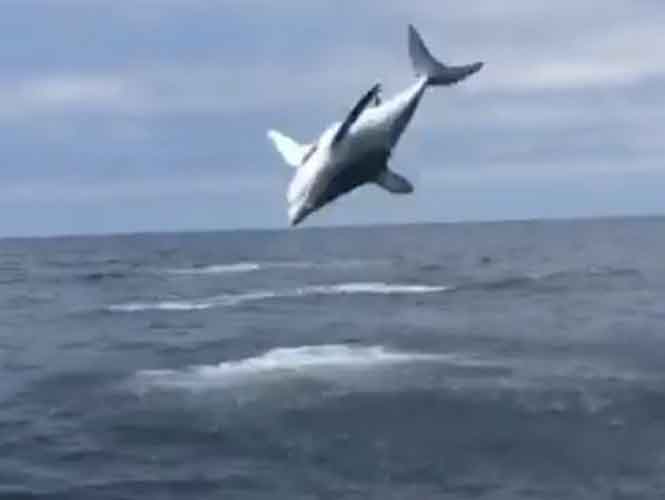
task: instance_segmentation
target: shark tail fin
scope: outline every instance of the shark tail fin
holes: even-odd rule
[[[305,157],[312,146],[308,144],[304,145],[298,143],[294,140],[275,130],[269,130],[267,134],[269,139],[273,142],[274,146],[281,155],[286,163],[294,167],[298,167],[302,164]]]
[[[454,84],[479,71],[483,65],[482,61],[473,64],[460,66],[447,66],[436,59],[429,51],[420,35],[412,25],[409,25],[409,53],[413,68],[417,76],[426,78],[429,85],[436,86],[445,86]]]

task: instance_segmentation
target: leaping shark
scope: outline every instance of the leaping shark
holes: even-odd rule
[[[446,86],[454,84],[479,71],[484,66],[482,62],[459,66],[446,66],[433,57],[414,26],[408,25],[409,54],[417,79],[411,86],[383,103],[380,98],[380,84],[375,85],[361,97],[342,122],[336,122],[326,129],[314,144],[301,144],[277,131],[269,129],[268,136],[287,164],[297,168],[287,193],[289,223],[292,227],[297,225],[309,215],[359,186],[369,183],[374,183],[391,193],[404,194],[413,192],[413,186],[409,181],[389,168],[388,161],[394,148],[412,117],[426,89],[432,86]]]

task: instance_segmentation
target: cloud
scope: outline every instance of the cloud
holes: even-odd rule
[[[105,75],[65,74],[10,81],[0,82],[0,119],[11,120],[23,120],[38,117],[45,114],[55,114],[70,115],[93,110],[111,113],[125,112],[133,108],[141,100],[137,90],[128,79],[118,75]]]
[[[30,203],[49,204],[63,202],[70,204],[88,204],[92,202],[109,201],[153,200],[163,198],[180,198],[204,196],[254,195],[268,191],[274,191],[274,186],[281,184],[279,177],[271,176],[238,177],[218,175],[208,176],[176,177],[148,179],[139,177],[114,179],[101,181],[88,179],[73,178],[68,180],[58,179],[39,181],[16,181],[3,184],[0,188],[0,204],[17,204]]]
[[[380,79],[387,91],[408,80],[411,72],[406,54],[404,13],[420,26],[433,52],[445,61],[460,62],[481,59],[488,63],[480,76],[465,83],[463,92],[525,95],[534,91],[556,91],[636,86],[648,79],[665,77],[665,61],[655,48],[665,44],[665,33],[648,8],[639,9],[620,1],[609,2],[604,10],[577,2],[561,2],[554,6],[540,2],[514,2],[500,8],[492,2],[481,2],[464,9],[446,9],[432,2],[422,2],[407,9],[402,5],[390,5],[374,13],[382,29],[369,35],[349,28],[342,41],[337,37],[320,47],[316,60],[301,57],[308,52],[305,44],[294,44],[276,59],[270,51],[271,59],[242,56],[242,43],[220,44],[216,62],[203,55],[201,60],[176,58],[137,65],[136,61],[106,69],[63,72],[59,71],[14,78],[8,75],[0,85],[0,117],[7,119],[47,113],[86,113],[153,115],[171,113],[254,113],[287,107],[297,113],[316,104],[328,110],[344,110],[363,89]],[[121,14],[151,7],[171,21],[182,10],[191,15],[204,7],[221,19],[230,14],[256,16],[259,29],[268,11],[274,16],[314,17],[319,23],[323,20],[301,2],[294,2],[286,12],[272,9],[267,2],[195,2],[142,0],[116,6]],[[51,5],[70,8],[82,8],[79,0],[52,0]],[[290,34],[270,32],[270,40],[287,40]],[[245,50],[258,51],[256,39]],[[261,34],[248,32],[241,36],[260,38]],[[106,0],[98,0],[97,4],[110,5]],[[200,54],[208,52],[200,46]]]
[[[45,105],[66,105],[71,104],[76,105],[95,102],[100,103],[111,103],[116,104],[127,93],[126,84],[122,79],[104,78],[67,77],[61,78],[55,77],[40,80],[28,81],[18,89],[19,96],[30,102],[37,104],[41,102]]]
[[[56,74],[0,83],[0,116],[6,119],[26,117],[43,114],[105,113],[111,115],[150,115],[192,113],[209,113],[247,114],[288,107],[299,108],[330,103],[344,96],[349,96],[340,108],[345,108],[377,78],[372,70],[381,66],[379,57],[358,51],[348,60],[329,59],[309,67],[297,67],[292,64],[260,63],[231,67],[225,65],[193,64],[164,65],[138,69],[124,68],[108,74],[92,73]],[[347,72],[346,68],[363,59],[365,55],[375,62],[361,71]]]
[[[489,71],[491,79],[478,83],[474,88],[482,90],[507,90],[516,92],[534,90],[562,90],[597,87],[624,86],[637,83],[652,76],[665,75],[665,67],[657,67],[647,64],[642,65],[636,64],[631,65],[616,61],[608,63],[596,62],[589,58],[589,60],[536,63],[524,66],[514,64],[501,68],[496,71]]]

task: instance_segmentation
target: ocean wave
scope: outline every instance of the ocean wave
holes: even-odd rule
[[[452,394],[479,401],[505,401],[521,412],[598,415],[603,414],[632,395],[637,388],[642,388],[648,380],[630,375],[615,375],[612,367],[590,374],[579,373],[580,366],[588,366],[583,360],[570,364],[549,360],[526,368],[522,366],[524,360],[461,352],[433,352],[398,350],[379,345],[324,344],[277,348],[249,357],[212,364],[196,365],[175,369],[138,370],[129,380],[129,389],[142,394],[152,390],[202,391],[223,390],[235,401],[270,402],[280,399],[305,402],[318,401],[323,397],[358,392],[399,392],[413,389]]]
[[[106,309],[111,312],[137,312],[154,310],[157,311],[191,311],[207,309],[214,306],[207,302],[185,301],[163,301],[159,302],[145,303],[138,302],[134,303],[118,304],[108,306]]]
[[[130,275],[126,272],[116,271],[100,271],[96,272],[92,272],[81,275],[80,276],[81,281],[90,282],[97,282],[106,280],[111,279],[121,279],[126,278]]]
[[[263,270],[290,269],[298,270],[296,269],[329,268],[340,269],[360,267],[371,265],[386,264],[388,260],[337,259],[339,260],[319,261],[246,261],[224,264],[218,264],[177,268],[163,270],[166,274],[177,275],[209,275],[222,274],[245,273],[254,272]]]
[[[391,350],[381,346],[353,346],[334,344],[328,345],[304,346],[274,349],[257,356],[234,361],[227,361],[212,365],[193,366],[182,370],[141,370],[136,375],[142,388],[150,387],[165,388],[198,389],[229,386],[250,382],[291,375],[295,376],[322,377],[336,379],[346,371],[369,369],[373,367],[411,363],[444,363],[472,366],[483,362],[456,354],[437,354],[410,352]]]
[[[377,282],[354,282],[330,285],[315,285],[280,291],[258,291],[235,294],[225,294],[204,299],[176,301],[138,302],[112,305],[105,308],[111,312],[137,312],[154,310],[167,311],[192,311],[203,310],[212,308],[238,305],[244,303],[280,298],[293,298],[322,295],[343,295],[356,294],[379,295],[418,294],[438,293],[446,291],[450,287],[408,284],[396,284]]]
[[[577,269],[570,269],[547,272],[535,272],[518,275],[510,275],[491,280],[472,282],[458,287],[462,289],[478,289],[490,291],[520,289],[531,289],[541,287],[542,289],[575,287],[585,283],[593,283],[597,280],[604,279],[610,280],[617,279],[638,279],[643,276],[639,269],[607,267],[592,267]]]
[[[326,295],[349,294],[379,294],[383,295],[404,294],[422,294],[443,292],[451,288],[444,286],[421,285],[415,284],[395,284],[379,282],[359,282],[357,283],[348,283],[332,285],[325,285],[304,287],[297,289],[297,294],[302,295]]]
[[[641,270],[634,268],[627,268],[607,266],[589,266],[584,268],[574,269],[567,269],[549,272],[538,273],[536,272],[526,275],[533,280],[548,280],[553,279],[580,278],[605,277],[609,278],[618,277],[642,277]]]
[[[13,276],[6,275],[1,278],[0,279],[0,285],[15,285],[27,281],[27,273],[24,273],[24,274]]]
[[[240,273],[254,272],[262,269],[262,264],[255,262],[236,262],[238,263],[212,265],[196,267],[169,269],[165,271],[167,274],[182,275],[205,275]]]

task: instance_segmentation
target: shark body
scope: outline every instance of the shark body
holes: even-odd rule
[[[392,152],[413,116],[427,88],[431,87],[452,85],[479,71],[484,66],[481,62],[460,66],[446,66],[432,56],[414,26],[409,26],[409,54],[417,79],[413,84],[390,99],[382,102],[380,96],[380,85],[376,84],[361,97],[342,122],[333,123],[323,132],[315,143],[303,145],[274,130],[269,130],[268,135],[286,162],[296,168],[295,174],[289,186],[287,194],[289,222],[291,226],[297,225],[314,212],[354,189],[365,184],[373,183],[394,194],[407,194],[413,192],[413,186],[409,181],[389,168],[388,163]]]

